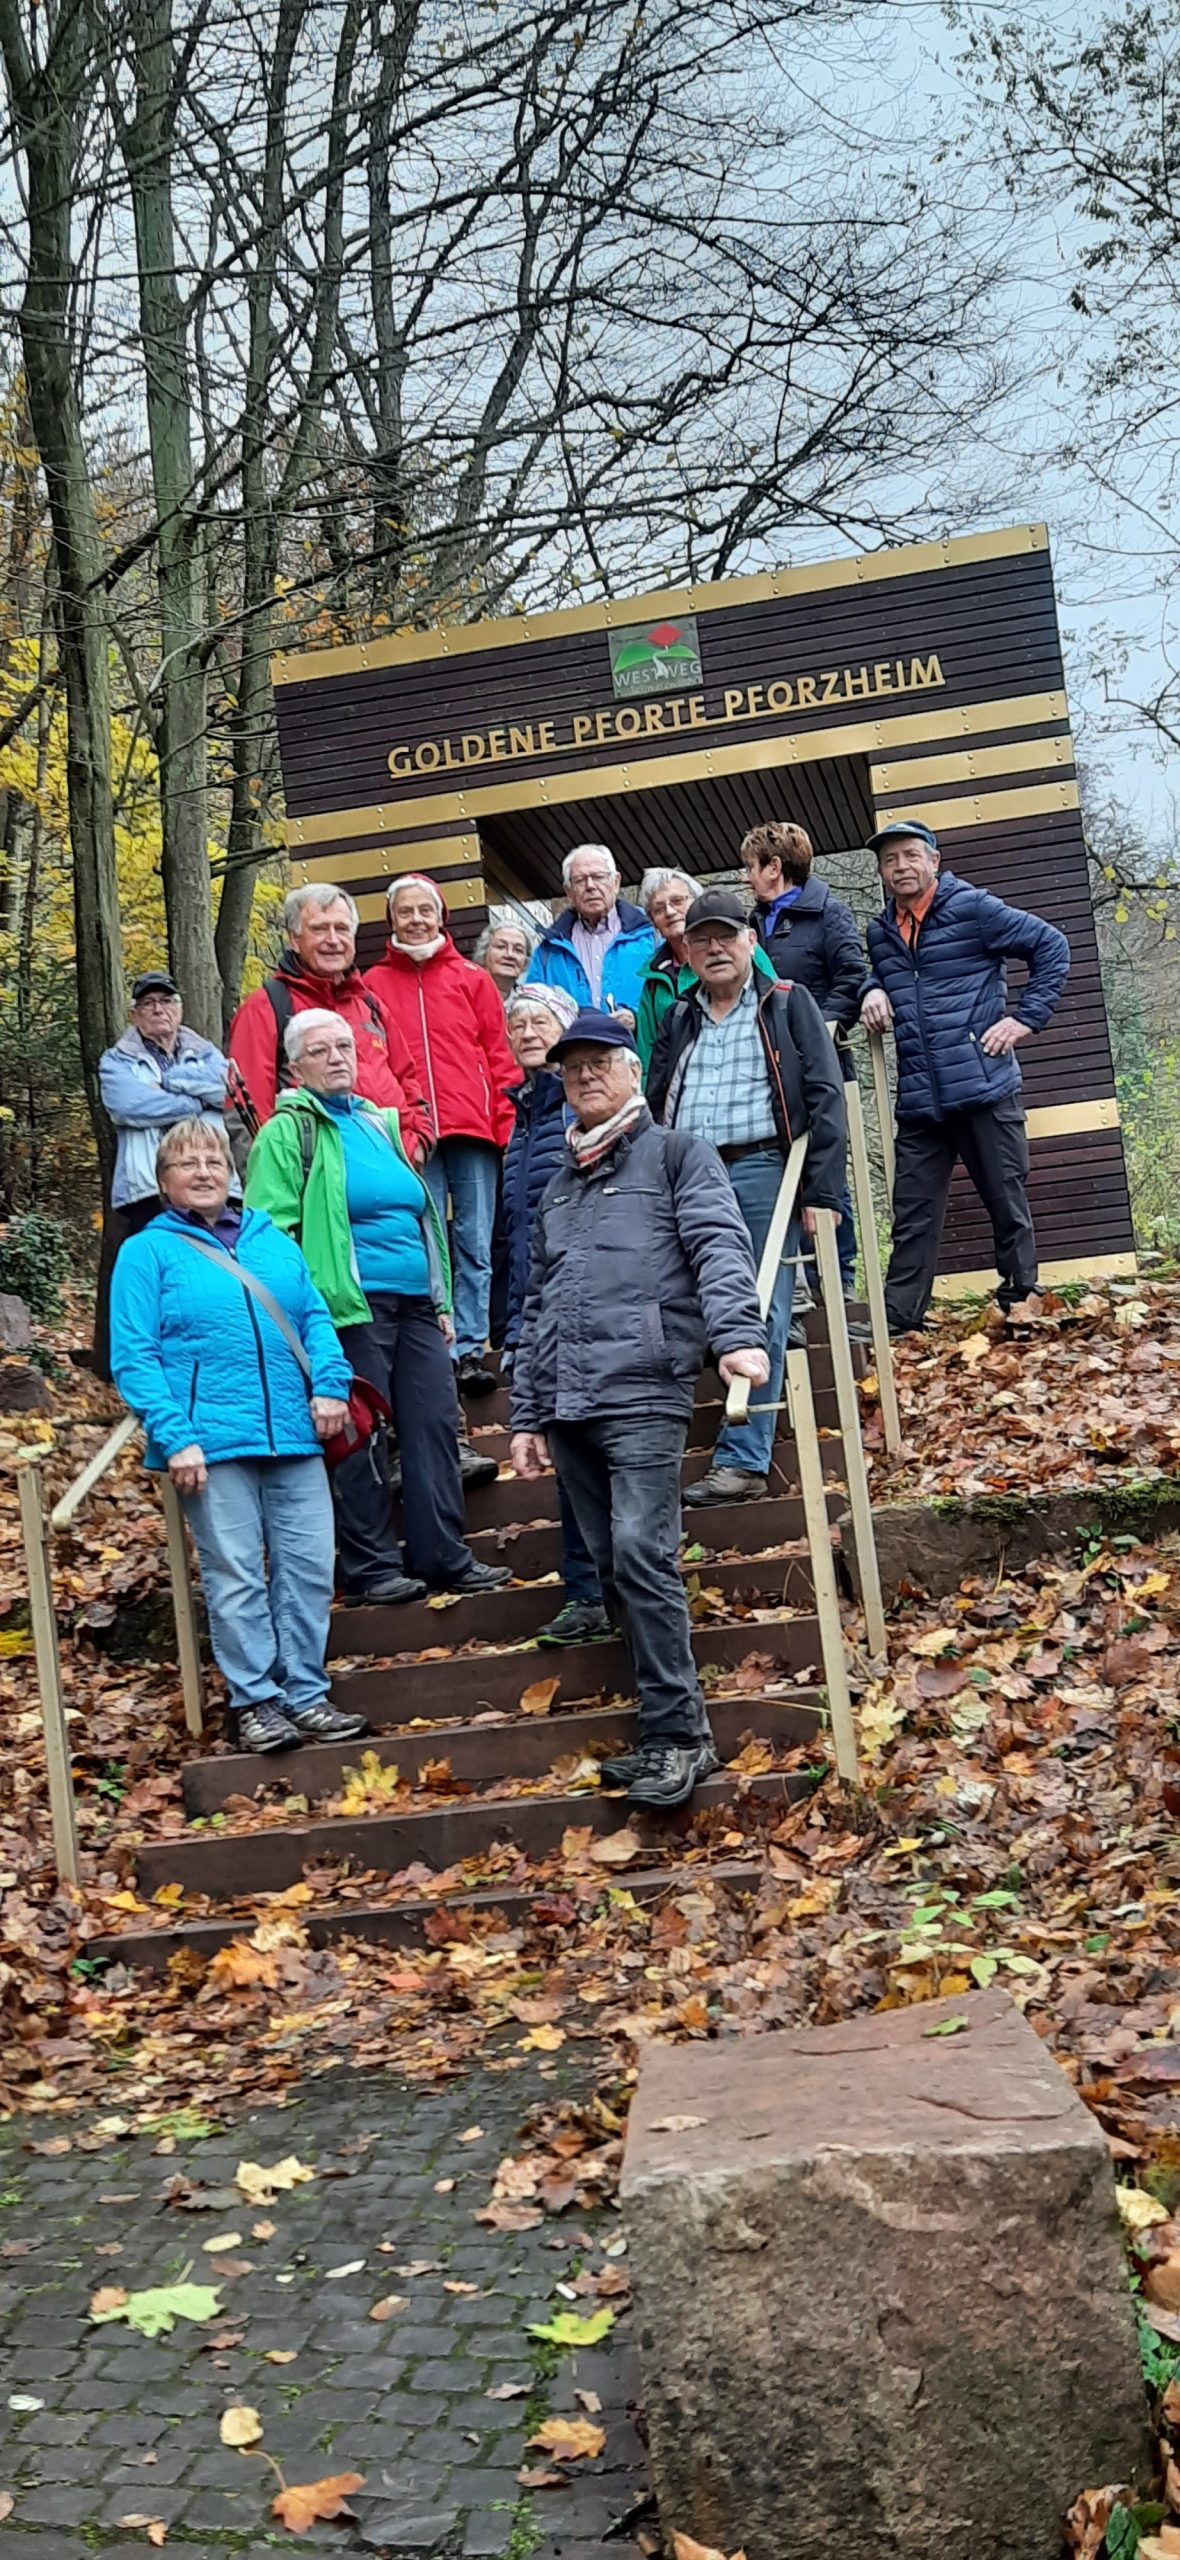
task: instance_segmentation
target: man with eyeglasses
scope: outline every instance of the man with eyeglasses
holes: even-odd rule
[[[685,951],[699,983],[674,1003],[659,1032],[648,1078],[648,1097],[655,1119],[710,1140],[721,1156],[749,1235],[756,1265],[763,1252],[791,1143],[806,1131],[810,1140],[801,1187],[802,1229],[814,1234],[815,1211],[823,1206],[840,1216],[845,1177],[846,1117],[840,1065],[814,998],[802,986],[777,982],[768,986],[754,976],[755,931],[748,925],[746,901],[729,890],[709,890],[690,907],[685,924]],[[786,1239],[769,1313],[769,1378],[751,1400],[747,1425],[723,1426],[708,1472],[683,1493],[687,1507],[756,1499],[767,1491],[791,1316],[798,1221]]]
[[[718,1764],[692,1651],[687,1598],[679,1569],[680,1473],[697,1376],[711,1343],[723,1377],[765,1382],[768,1365],[750,1244],[736,1201],[713,1150],[695,1137],[655,1126],[643,1094],[635,1036],[614,1016],[587,1009],[548,1050],[572,1114],[565,1163],[547,1187],[536,1215],[528,1285],[511,1381],[511,1457],[517,1475],[534,1479],[552,1462],[597,1571],[608,1618],[621,1627],[639,1695],[639,1748],[602,1764],[603,1783],[625,1787],[635,1805],[668,1810],[682,1804]]]
[[[530,981],[562,988],[581,1007],[603,1011],[620,1020],[625,1029],[634,1031],[643,990],[644,973],[656,947],[656,935],[643,910],[620,897],[621,877],[612,852],[602,844],[578,845],[563,859],[562,879],[571,904],[542,935],[530,964]]]

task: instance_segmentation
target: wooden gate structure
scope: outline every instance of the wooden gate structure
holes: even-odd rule
[[[292,876],[339,881],[361,909],[361,958],[375,959],[382,943],[386,883],[402,872],[428,870],[446,894],[458,940],[469,947],[491,898],[558,898],[562,855],[583,840],[609,843],[629,885],[652,863],[673,862],[698,875],[732,867],[745,829],[769,818],[794,818],[810,831],[818,856],[860,846],[888,819],[914,814],[937,831],[945,867],[1059,924],[1072,944],[1070,983],[1051,1027],[1022,1053],[1032,1157],[1031,1195],[1046,1280],[1134,1270],[1133,1234],[1088,878],[1046,528],[1022,526],[604,604],[398,634],[372,643],[280,657],[274,671]],[[962,1175],[954,1186],[940,1268],[964,1287],[987,1285],[991,1234]]]

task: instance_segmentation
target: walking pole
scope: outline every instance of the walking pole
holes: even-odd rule
[[[892,1106],[888,1083],[883,1037],[880,1033],[870,1031],[867,1035],[872,1069],[878,1122],[888,1202],[892,1210],[895,1177],[895,1151]]]
[[[862,1096],[854,1078],[845,1083],[853,1189],[865,1270],[866,1294],[880,1397],[886,1448],[893,1456],[899,1451],[902,1437],[891,1339],[889,1335]]]
[[[786,1364],[788,1391],[796,1444],[800,1483],[809,1545],[826,1689],[838,1772],[849,1784],[859,1785],[859,1768],[827,1508],[807,1353],[800,1349],[788,1349]]]
[[[804,1134],[793,1142],[788,1156],[758,1269],[757,1288],[760,1311],[764,1320],[768,1315],[801,1180],[809,1138]],[[751,1383],[748,1379],[736,1378],[729,1385],[726,1403],[726,1421],[730,1424],[743,1424],[748,1421]]]
[[[40,1466],[32,1461],[18,1468],[18,1494],[30,1600],[30,1613],[44,1733],[52,1833],[58,1879],[77,1883],[78,1855],[70,1748],[65,1714],[44,1502]]]
[[[844,1453],[845,1472],[870,1654],[884,1654],[886,1633],[867,1473],[860,1427],[859,1401],[853,1369],[841,1283],[834,1212],[818,1207],[814,1212],[816,1231],[815,1237]]]

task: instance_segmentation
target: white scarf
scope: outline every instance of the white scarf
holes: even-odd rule
[[[566,1141],[580,1169],[586,1170],[610,1152],[620,1137],[630,1129],[648,1107],[642,1091],[630,1097],[610,1119],[590,1131],[573,1124],[566,1130]]]
[[[431,941],[415,945],[405,945],[395,941],[394,947],[405,956],[420,965],[425,964],[443,949],[447,938],[445,934],[440,933]]]

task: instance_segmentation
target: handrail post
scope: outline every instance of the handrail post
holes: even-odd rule
[[[786,1359],[788,1389],[811,1562],[825,1681],[837,1768],[840,1776],[852,1785],[860,1784],[854,1725],[824,1483],[807,1352],[789,1348]]]
[[[845,1084],[853,1191],[858,1217],[861,1249],[864,1261],[866,1294],[887,1452],[896,1456],[902,1440],[892,1343],[889,1333],[862,1097],[855,1077]]]
[[[892,1105],[889,1089],[883,1037],[879,1032],[868,1031],[868,1039],[887,1196],[891,1211],[895,1185],[895,1148]]]
[[[814,1210],[817,1255],[844,1452],[844,1464],[869,1649],[873,1656],[885,1653],[886,1633],[866,1463],[861,1435],[859,1402],[853,1368],[841,1282],[834,1212],[824,1207]]]
[[[181,1504],[171,1477],[165,1473],[160,1478],[186,1724],[189,1734],[199,1739],[204,1728],[204,1695],[194,1594]]]
[[[58,1879],[76,1884],[78,1880],[78,1850],[70,1750],[63,1696],[47,1524],[40,1465],[31,1460],[18,1468],[19,1503],[30,1598],[30,1612],[44,1732],[51,1822]]]
[[[792,1143],[768,1229],[757,1275],[757,1288],[760,1310],[765,1321],[769,1313],[791,1221],[795,1208],[808,1144],[806,1132]],[[726,1403],[726,1422],[732,1424],[748,1421],[751,1384],[748,1379],[736,1378],[729,1385]]]
[[[83,1500],[140,1426],[137,1415],[127,1412],[112,1430],[51,1513],[49,1525],[55,1532],[66,1529]]]

